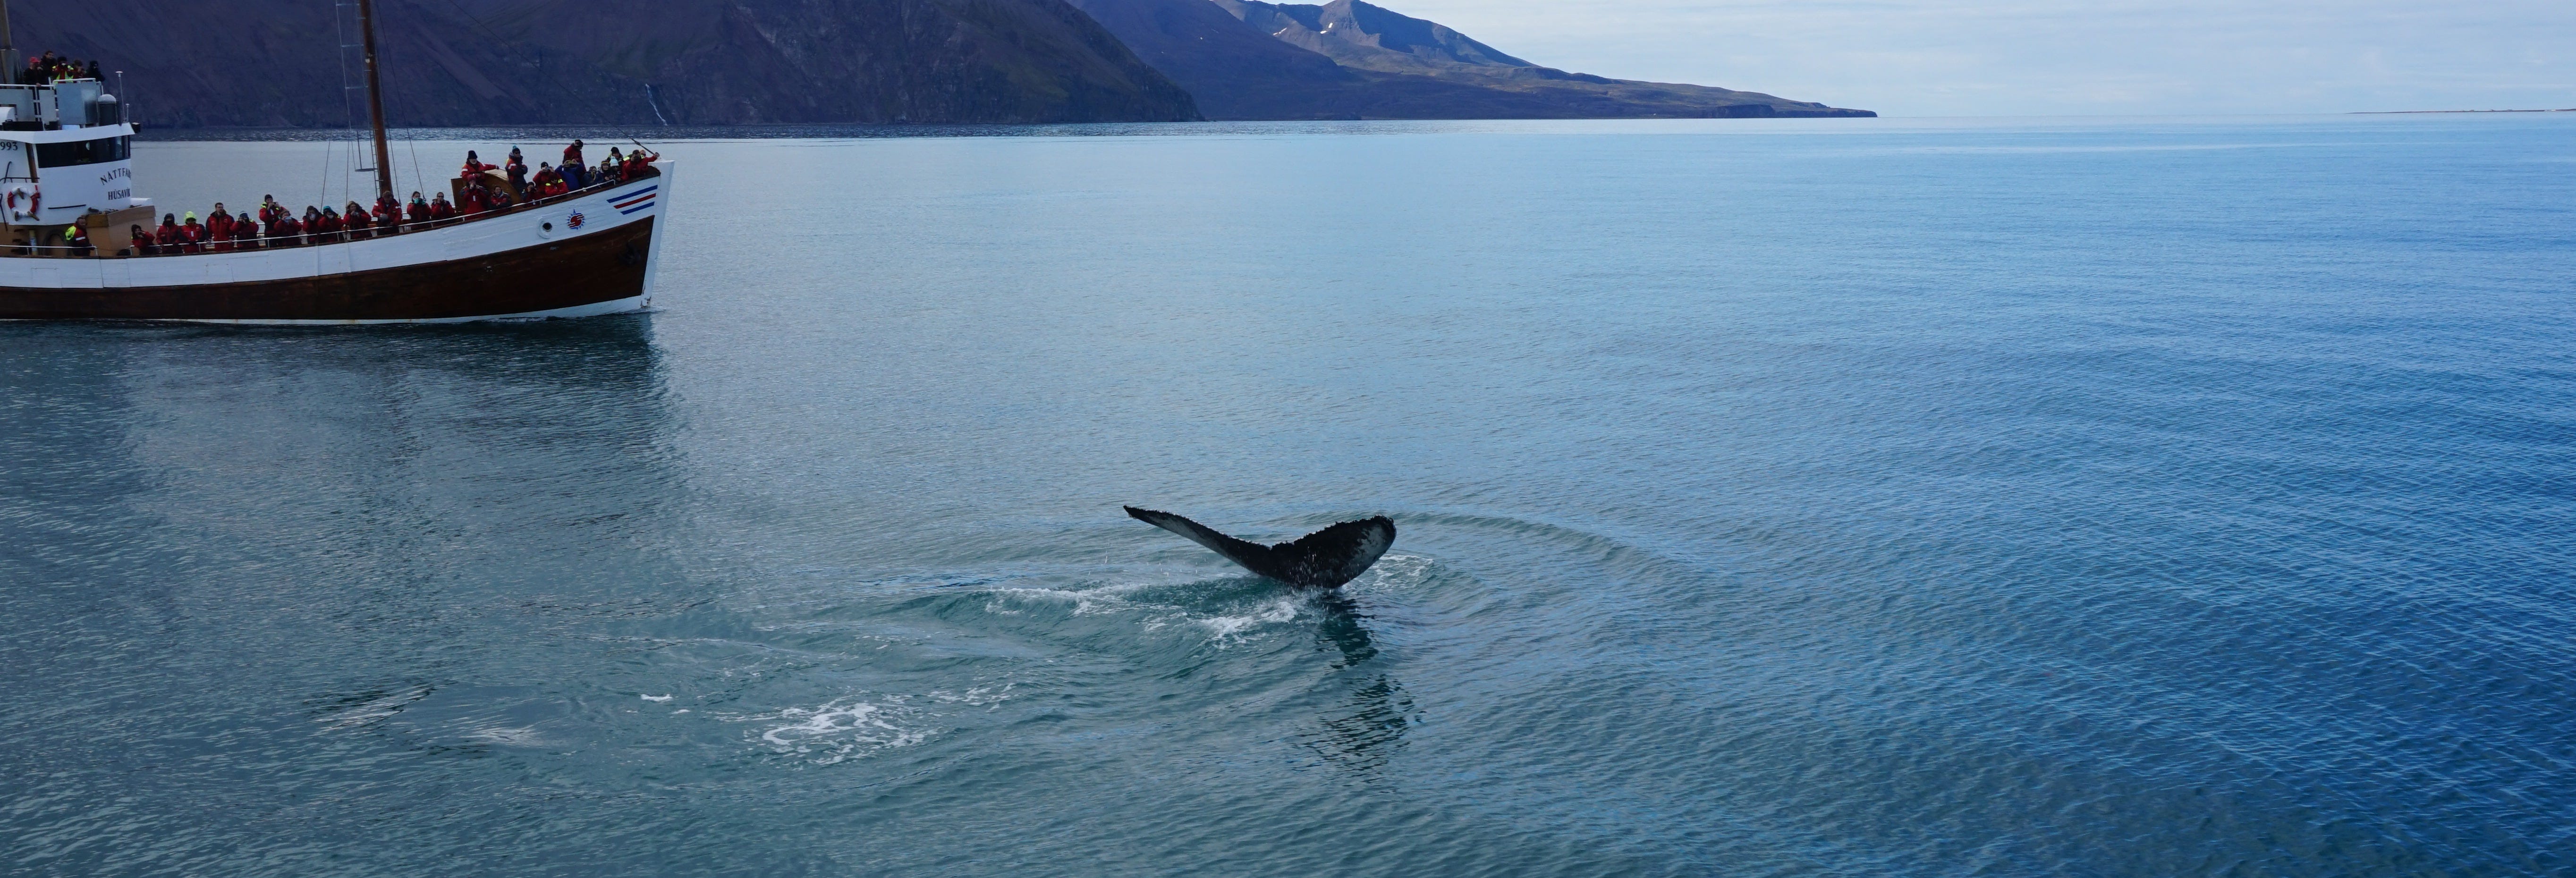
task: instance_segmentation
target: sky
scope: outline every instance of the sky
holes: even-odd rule
[[[1432,20],[1533,63],[1611,77],[1721,86],[1902,116],[2265,114],[2406,110],[2576,108],[2576,0],[2276,0],[2055,3],[2026,0],[1816,0],[1371,0],[1397,12]]]

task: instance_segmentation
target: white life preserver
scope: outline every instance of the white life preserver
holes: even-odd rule
[[[41,192],[31,184],[12,184],[6,196],[6,205],[12,219],[35,219],[41,209]]]

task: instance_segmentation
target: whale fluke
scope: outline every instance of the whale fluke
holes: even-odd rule
[[[1390,548],[1397,532],[1393,522],[1384,516],[1339,523],[1287,543],[1265,546],[1223,534],[1180,515],[1131,507],[1123,507],[1130,516],[1199,543],[1256,574],[1298,586],[1325,588],[1339,587],[1363,573]]]

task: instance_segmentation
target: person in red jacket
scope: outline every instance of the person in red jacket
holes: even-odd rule
[[[196,253],[204,251],[207,238],[207,230],[193,212],[188,212],[180,229],[183,252]]]
[[[444,220],[454,218],[458,214],[452,203],[448,201],[445,193],[438,193],[433,195],[429,207],[429,215],[432,220]]]
[[[480,180],[484,171],[493,167],[480,161],[475,151],[469,150],[462,168],[462,176],[469,181]]]
[[[423,223],[431,220],[431,205],[423,196],[421,192],[416,191],[411,194],[411,199],[406,209],[406,221],[412,223]]]
[[[259,227],[248,213],[237,214],[234,220],[234,249],[239,250],[250,250],[260,247]]]
[[[371,213],[371,218],[379,236],[394,234],[398,232],[402,217],[401,204],[389,194],[379,197]]]
[[[175,214],[165,214],[161,224],[154,232],[154,240],[163,254],[179,254],[183,239]]]
[[[285,213],[285,209],[276,202],[273,195],[265,195],[258,211],[258,219],[263,227],[272,227]]]
[[[349,201],[344,204],[341,214],[341,220],[348,231],[347,237],[351,240],[360,240],[373,237],[372,224],[366,209],[355,201]]]
[[[287,247],[298,246],[303,243],[304,228],[294,215],[281,206],[274,214],[275,220],[271,225],[269,247]]]
[[[232,221],[230,215],[222,211],[219,204],[205,224],[208,249],[217,252],[230,252],[233,248]]]
[[[491,209],[490,195],[479,179],[469,181],[463,192],[463,212],[470,215],[483,213]]]
[[[160,250],[152,234],[138,224],[130,225],[130,232],[131,250],[136,255],[158,255]]]

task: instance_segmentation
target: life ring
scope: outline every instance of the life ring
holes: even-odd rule
[[[41,195],[40,190],[30,186],[12,186],[6,197],[7,207],[13,219],[26,218],[35,218],[40,213]],[[21,211],[22,200],[26,207]]]

